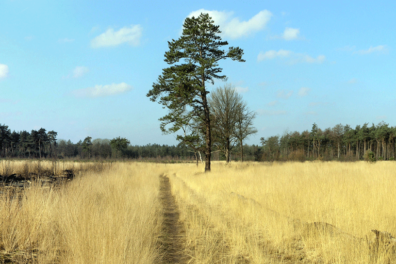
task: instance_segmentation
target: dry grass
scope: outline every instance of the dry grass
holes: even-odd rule
[[[111,166],[85,163],[66,163],[64,169],[73,168],[80,171],[82,176],[58,190],[35,187],[26,190],[22,200],[0,199],[0,251],[15,252],[19,250],[37,255],[37,263],[160,263],[162,253],[157,239],[164,236],[161,230],[163,210],[159,201],[159,176],[163,174],[169,177],[173,194],[178,206],[183,233],[172,237],[183,236],[184,248],[183,253],[191,263],[394,263],[396,259],[391,249],[381,246],[374,252],[369,248],[366,237],[371,241],[375,236],[371,230],[375,229],[396,235],[396,198],[393,194],[396,187],[396,162],[379,162],[372,164],[362,162],[348,163],[326,162],[284,163],[233,163],[228,165],[218,162],[213,164],[212,173],[202,173],[204,165],[181,164],[115,163]],[[25,170],[26,164],[12,164],[14,170]],[[53,164],[43,163],[39,166],[54,169]],[[28,170],[33,170],[37,164],[28,164]],[[5,170],[0,163],[0,171]]]
[[[174,165],[168,172],[187,232],[187,242],[186,253],[192,256],[193,263],[321,263],[387,263],[396,261],[394,257],[383,248],[379,250],[379,254],[375,256],[369,249],[366,238],[372,239],[375,235],[370,230],[375,229],[396,234],[396,197],[393,193],[396,188],[396,163],[390,162],[365,163],[307,162],[305,163],[260,163],[234,163],[227,166],[223,163],[218,163],[213,166],[213,172],[209,174],[200,173],[202,168],[197,169],[190,165]],[[307,224],[320,221],[322,224]]]
[[[157,171],[144,169],[141,164],[116,163],[112,165],[112,170],[105,170],[100,173],[85,172],[84,177],[79,177],[65,186],[58,190],[41,188],[37,186],[26,190],[21,201],[17,199],[0,199],[0,249],[3,253],[23,251],[38,255],[34,262],[41,263],[155,263],[159,258],[156,246],[156,238],[160,232],[158,195],[159,183]],[[84,172],[84,166],[91,166],[86,164],[68,164]],[[44,162],[40,166],[47,167],[53,166]],[[18,259],[23,263],[23,257],[30,257],[26,255]],[[13,164],[15,170],[19,165]],[[32,167],[38,164],[27,164]]]

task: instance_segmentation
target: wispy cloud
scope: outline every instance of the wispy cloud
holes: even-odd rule
[[[269,106],[274,106],[278,104],[279,102],[275,100],[276,101],[272,101],[267,104]]]
[[[378,52],[383,52],[387,51],[387,47],[384,45],[378,45],[380,46],[373,47],[371,46],[370,48],[361,50],[354,52],[354,53],[362,55]]]
[[[63,43],[69,43],[74,42],[74,39],[66,38],[62,38],[64,39],[59,39],[58,42]]]
[[[288,40],[286,41],[298,39],[300,32],[300,30],[296,28],[289,28],[287,27],[284,31],[283,35],[282,36],[283,39]]]
[[[372,46],[371,46],[367,49],[356,50],[356,46],[346,46],[342,48],[340,48],[337,50],[351,52],[354,54],[364,55],[374,53],[385,53],[388,51],[388,47],[385,45],[379,45],[374,47]]]
[[[291,91],[281,90],[277,92],[277,97],[280,98],[286,99],[292,96],[293,92],[294,91]]]
[[[272,50],[270,50],[264,53],[265,52],[260,52],[258,56],[258,61],[267,60],[273,59],[277,57],[289,57],[292,53],[293,52],[286,50],[282,50],[282,49],[278,51]]]
[[[261,109],[260,109],[256,111],[258,113],[256,114],[267,116],[273,116],[286,115],[287,113],[287,111],[281,111],[283,110],[277,111],[272,111]]]
[[[73,75],[72,73],[73,78],[79,78],[83,76],[89,72],[89,68],[87,67],[81,66],[77,66],[73,71]]]
[[[309,93],[311,89],[306,87],[301,87],[298,93],[298,94],[300,97],[307,96]]]
[[[83,89],[80,89],[72,91],[72,95],[76,97],[88,97],[90,98],[103,97],[115,95],[127,92],[131,90],[132,90],[132,86],[129,85],[125,83],[119,83],[121,84],[100,85],[96,85],[96,86]]]
[[[249,91],[249,88],[247,87],[242,87],[238,86],[234,89],[239,93],[245,93]]]
[[[34,39],[34,36],[26,36],[25,39],[26,41],[30,41]]]
[[[202,13],[208,13],[210,17],[214,20],[215,24],[220,25],[220,28],[224,37],[230,37],[231,39],[235,39],[248,36],[265,28],[266,25],[272,17],[272,13],[267,10],[262,10],[257,14],[247,21],[240,21],[239,18],[234,17],[234,13],[230,12],[222,11],[200,9],[190,13],[187,17],[198,17]]]
[[[4,64],[0,64],[0,79],[6,78],[8,76],[9,70],[8,66]]]
[[[117,46],[126,43],[133,46],[137,46],[140,44],[140,40],[142,35],[142,27],[139,25],[132,25],[129,27],[124,27],[116,31],[112,28],[110,28],[105,32],[94,38],[91,42],[91,47],[96,48]]]
[[[377,116],[376,119],[379,120],[383,120],[387,119],[387,116],[385,115],[380,115],[382,116]]]
[[[296,53],[288,50],[284,50],[280,49],[279,51],[274,50],[270,50],[266,52],[260,52],[257,58],[258,61],[271,60],[277,58],[289,59],[289,63],[293,64],[300,63],[323,63],[325,59],[325,55],[320,55],[315,58],[309,55],[301,53]]]
[[[357,83],[358,80],[355,78],[353,78],[348,81],[349,84],[353,84]]]

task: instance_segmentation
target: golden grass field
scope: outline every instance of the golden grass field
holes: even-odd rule
[[[375,235],[371,229],[396,235],[396,162],[367,163],[363,162],[346,163],[332,162],[246,163],[231,163],[213,162],[211,173],[203,173],[204,165],[184,164],[162,164],[127,162],[116,162],[96,172],[94,163],[65,163],[63,169],[72,167],[77,171],[81,171],[76,179],[58,189],[51,189],[34,186],[26,190],[21,201],[4,197],[0,201],[0,253],[25,252],[36,255],[34,259],[38,263],[261,263],[396,263],[396,258],[392,242],[381,243],[375,248]],[[170,198],[161,194],[165,188],[163,179],[169,179],[173,205],[165,208],[164,199]],[[26,169],[26,162],[0,163],[0,173],[11,166],[14,171]],[[54,169],[54,164],[42,162],[40,166]],[[28,163],[32,169],[38,166],[34,163]],[[167,254],[167,250],[173,250],[171,258]]]

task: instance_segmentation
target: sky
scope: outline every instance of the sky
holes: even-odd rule
[[[392,126],[396,125],[396,58],[394,50],[396,46],[396,1],[205,1],[148,1],[28,0],[0,0],[0,124],[7,124],[11,130],[21,131],[44,128],[58,132],[58,138],[75,142],[86,137],[111,139],[120,136],[129,139],[132,145],[153,144],[177,144],[176,134],[162,135],[158,119],[168,112],[157,103],[151,102],[146,95],[165,67],[164,54],[168,49],[168,41],[179,38],[185,18],[205,12],[209,13],[222,32],[221,36],[231,46],[243,48],[245,63],[225,60],[220,63],[228,83],[233,85],[242,96],[250,110],[258,113],[253,123],[259,132],[246,140],[247,144],[259,144],[260,138],[296,131],[310,130],[314,122],[322,129],[340,124],[359,125],[384,121]],[[226,85],[225,81],[216,81],[214,85],[207,86],[209,90]]]

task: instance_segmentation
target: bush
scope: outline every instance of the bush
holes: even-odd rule
[[[367,151],[364,155],[364,160],[368,162],[375,162],[376,160],[374,152],[370,151]]]
[[[297,151],[293,151],[289,154],[288,159],[292,161],[301,161],[301,162],[305,161],[306,158],[305,155],[304,151],[300,150],[295,150]]]

